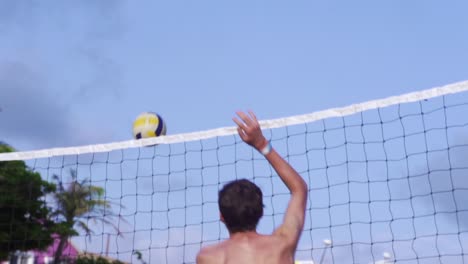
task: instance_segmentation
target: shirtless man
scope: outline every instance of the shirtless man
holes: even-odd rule
[[[203,248],[197,255],[197,264],[229,264],[233,263],[240,264],[293,264],[296,249],[304,224],[308,190],[307,185],[300,175],[273,149],[262,133],[260,126],[254,113],[249,110],[249,113],[237,112],[240,120],[236,117],[232,119],[238,126],[238,132],[241,139],[264,155],[291,193],[291,197],[282,224],[270,235],[261,235],[256,232],[256,227],[263,214],[262,192],[255,184],[247,180],[237,180],[226,184],[219,193],[218,200],[221,220],[226,226],[230,235],[229,239],[221,243]]]

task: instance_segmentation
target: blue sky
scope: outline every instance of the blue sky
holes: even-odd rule
[[[232,113],[239,109],[254,109],[262,120],[305,113],[432,87],[466,79],[467,65],[466,3],[462,1],[289,1],[140,1],[79,1],[59,3],[48,1],[0,1],[0,30],[2,34],[0,45],[0,105],[2,109],[0,129],[3,140],[22,150],[109,142],[129,139],[131,135],[131,122],[142,111],[156,111],[167,120],[169,133],[189,132],[231,125]]]
[[[131,139],[131,123],[139,113],[145,111],[159,112],[166,121],[169,135],[233,125],[231,118],[236,110],[253,109],[261,119],[285,117],[420,90],[467,79],[468,65],[467,2],[459,1],[198,1],[78,1],[70,2],[40,1],[0,1],[0,139],[21,150],[103,143]],[[121,187],[113,187],[108,189],[111,197],[122,195]],[[216,217],[216,210],[210,208],[210,217]],[[149,247],[141,238],[141,247]],[[198,247],[189,250],[192,256]],[[145,229],[144,222],[136,228]],[[251,172],[242,167],[239,172]],[[132,211],[132,200],[127,208]],[[146,175],[145,169],[137,175]],[[141,191],[135,186],[134,193]],[[199,149],[195,142],[192,148]],[[265,222],[266,229],[272,228]]]

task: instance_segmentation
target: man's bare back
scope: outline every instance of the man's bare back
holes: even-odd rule
[[[262,263],[275,264],[293,264],[294,260],[293,259],[294,254],[293,249],[278,236],[272,235],[261,235],[254,232],[246,232],[244,233],[238,233],[230,238],[230,239],[215,245],[204,248],[200,253],[197,259],[197,262],[207,264],[240,264],[258,264]]]
[[[258,264],[262,263],[275,264],[293,264],[296,248],[301,234],[305,219],[305,210],[307,202],[308,186],[302,178],[272,147],[262,134],[260,126],[255,115],[250,111],[248,115],[242,112],[237,112],[240,119],[234,118],[234,122],[238,125],[238,132],[242,140],[262,153],[290,191],[291,197],[281,225],[270,235],[260,235],[255,230],[259,219],[263,214],[263,205],[261,201],[261,190],[252,182],[245,180],[234,181],[224,186],[218,199],[221,213],[221,221],[224,222],[230,234],[230,238],[216,245],[209,246],[202,249],[197,256],[197,264],[229,264],[233,263],[248,264]]]

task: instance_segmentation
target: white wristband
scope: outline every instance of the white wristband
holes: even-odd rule
[[[264,148],[260,150],[260,153],[264,155],[264,156],[268,155],[271,152],[272,148],[271,144],[268,140],[268,143]]]

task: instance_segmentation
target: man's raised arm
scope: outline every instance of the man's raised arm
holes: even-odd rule
[[[273,234],[282,236],[295,249],[303,228],[305,217],[305,211],[307,202],[308,188],[306,183],[298,173],[272,148],[270,144],[263,135],[258,121],[253,112],[249,111],[248,115],[242,112],[236,112],[242,121],[236,118],[233,119],[238,126],[238,131],[242,140],[264,154],[266,158],[274,169],[278,174],[291,193],[291,198],[289,202],[287,210],[285,214],[283,224]]]

